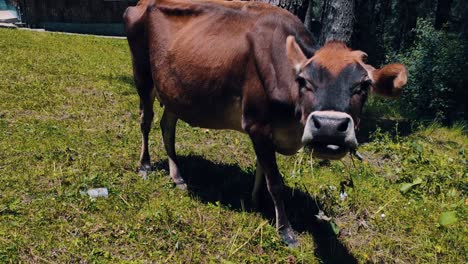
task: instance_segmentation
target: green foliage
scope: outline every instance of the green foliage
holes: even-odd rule
[[[416,35],[416,39],[413,45],[408,49],[396,54],[391,54],[388,56],[390,61],[396,61],[405,64],[409,73],[408,84],[404,89],[401,104],[401,112],[406,116],[419,119],[431,119],[436,118],[444,122],[451,121],[462,118],[466,118],[467,100],[468,94],[466,90],[468,67],[467,45],[461,36],[457,34],[449,33],[443,30],[439,31],[435,30],[430,20],[419,19],[415,30]]]
[[[403,116],[400,110],[400,104],[401,104],[400,100],[391,100],[387,98],[382,98],[377,96],[371,95],[365,105],[363,111],[362,116],[367,118],[378,119],[402,119]]]

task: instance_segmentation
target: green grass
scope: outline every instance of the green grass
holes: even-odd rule
[[[0,37],[0,262],[107,262],[146,261],[176,263],[316,263],[355,258],[358,262],[399,263],[466,263],[468,243],[467,207],[468,177],[467,155],[468,139],[461,126],[450,128],[434,126],[420,128],[407,137],[392,137],[384,132],[373,133],[372,141],[360,147],[366,161],[352,163],[348,157],[341,162],[321,163],[302,153],[292,157],[279,156],[279,165],[288,187],[286,192],[287,208],[292,223],[299,232],[301,247],[290,250],[281,243],[275,231],[269,199],[265,197],[265,209],[258,212],[250,209],[249,193],[252,186],[255,162],[252,147],[247,137],[239,133],[191,128],[183,122],[179,122],[176,148],[182,160],[182,171],[189,183],[189,194],[173,188],[169,178],[158,122],[162,112],[158,105],[150,142],[151,153],[158,169],[144,182],[135,171],[140,149],[140,135],[138,121],[138,98],[132,83],[130,56],[125,40],[1,29]],[[92,200],[79,192],[96,187],[109,187],[109,197]],[[347,200],[339,200],[340,182],[353,177],[354,187],[347,187]],[[449,225],[441,225],[438,220],[443,212],[455,212],[458,221]],[[316,223],[317,206],[333,219],[329,222]],[[402,184],[417,180],[421,182],[404,193],[400,191]]]

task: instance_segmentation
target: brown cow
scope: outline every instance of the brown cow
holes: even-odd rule
[[[198,0],[194,1],[172,0],[141,0],[136,7],[129,7],[124,16],[128,40],[132,55],[135,84],[140,97],[142,145],[139,171],[144,177],[151,167],[148,145],[148,136],[153,118],[153,104],[156,96],[165,109],[160,122],[164,144],[169,157],[170,177],[178,187],[187,188],[181,176],[174,146],[176,122],[181,119],[193,126],[217,129],[230,129],[247,133],[251,138],[257,158],[256,180],[252,196],[254,200],[260,184],[265,177],[275,208],[277,228],[282,239],[289,245],[295,245],[297,241],[286,215],[282,197],[283,181],[276,162],[275,152],[291,156],[304,146],[319,158],[338,159],[358,147],[354,131],[359,123],[359,115],[370,90],[388,97],[397,97],[406,81],[406,71],[403,65],[393,64],[377,70],[363,62],[366,53],[351,50],[339,42],[330,42],[316,52],[312,36],[304,27],[300,20],[285,10],[256,2]]]

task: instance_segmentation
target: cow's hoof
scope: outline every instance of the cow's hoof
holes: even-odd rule
[[[183,190],[187,190],[187,185],[184,180],[180,177],[178,179],[174,180],[173,181],[177,189]]]
[[[178,183],[180,184],[176,184],[176,188],[181,190],[185,190],[183,191],[187,190],[187,187],[186,183]]]
[[[293,229],[291,228],[284,228],[286,229],[279,230],[279,234],[283,242],[287,244],[289,248],[295,248],[299,246],[299,243]]]
[[[149,174],[152,170],[150,165],[144,165],[140,166],[138,170],[138,174],[141,178],[145,180],[147,179]]]

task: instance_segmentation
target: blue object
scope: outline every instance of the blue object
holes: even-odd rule
[[[2,11],[6,10],[13,11],[16,15],[16,8],[10,4],[5,0],[0,0],[0,11]]]
[[[0,0],[0,11],[3,11],[2,17],[0,17],[0,21],[5,22],[11,22],[18,21],[18,13],[15,7],[10,4],[5,0]]]
[[[9,10],[8,5],[7,5],[5,0],[0,0],[0,10]]]

